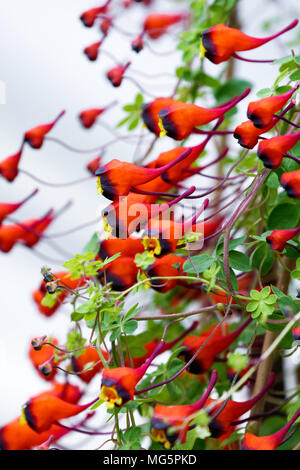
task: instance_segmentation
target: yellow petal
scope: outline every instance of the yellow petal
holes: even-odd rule
[[[160,138],[164,137],[167,133],[168,132],[164,129],[163,125],[162,120],[160,117],[158,120],[158,126],[160,130],[160,134],[159,136]]]
[[[207,51],[204,46],[203,43],[202,37],[201,36],[200,43],[200,53],[199,55],[200,59],[204,58],[205,56],[206,51]]]
[[[101,186],[101,180],[99,176],[97,178],[97,194],[103,194],[103,190]]]

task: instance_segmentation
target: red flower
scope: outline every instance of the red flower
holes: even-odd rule
[[[25,199],[18,203],[0,203],[0,225],[1,225],[4,219],[9,215],[13,213],[17,210],[33,196],[39,191],[36,189],[28,196]]]
[[[271,121],[270,125],[263,128],[259,128],[255,127],[255,126],[251,120],[246,121],[236,127],[233,135],[238,141],[238,142],[242,147],[251,149],[255,147],[259,140],[259,136],[267,132],[274,127],[274,125],[278,122],[278,118],[273,117]]]
[[[83,52],[87,56],[90,61],[96,61],[98,57],[99,49],[103,42],[103,38],[102,40],[96,42],[85,48]]]
[[[163,293],[167,292],[173,288],[178,284],[176,283],[182,284],[183,282],[177,279],[151,279],[154,277],[170,277],[183,276],[185,273],[182,272],[182,268],[186,258],[171,254],[170,255],[166,255],[156,259],[154,263],[149,267],[145,271],[151,282],[151,287],[156,290]]]
[[[295,146],[300,138],[300,131],[292,134],[273,137],[269,139],[264,140],[259,143],[258,150],[258,156],[263,162],[265,167],[269,168],[274,169],[280,166],[282,162],[285,153]]]
[[[0,162],[0,174],[6,179],[10,182],[14,181],[14,180],[18,174],[18,166],[22,155],[23,147],[23,143],[20,149],[17,153],[10,156],[6,158]]]
[[[99,7],[92,8],[84,12],[80,17],[80,19],[86,27],[91,27],[94,25],[95,21],[99,15],[104,14],[108,11],[111,0],[107,0],[107,2],[103,5]]]
[[[189,372],[195,374],[199,374],[208,371],[214,362],[217,355],[226,350],[247,326],[253,320],[249,317],[239,328],[232,333],[224,336],[213,335],[206,344],[207,338],[207,334],[199,336],[189,336],[185,338],[182,345],[185,349],[180,353],[180,357],[187,363],[200,347],[202,344],[206,343],[195,359],[188,368]]]
[[[300,169],[295,171],[283,173],[281,177],[281,185],[283,186],[287,193],[289,197],[296,198],[300,198]]]
[[[114,87],[118,87],[120,86],[122,82],[123,76],[129,66],[130,66],[131,62],[127,62],[123,67],[123,65],[119,65],[109,70],[106,75]]]
[[[294,415],[284,427],[275,433],[271,435],[263,436],[256,436],[250,433],[246,433],[242,446],[242,450],[275,450],[281,443],[287,433],[291,427],[300,415],[300,407]]]
[[[46,363],[50,364],[54,354],[54,347],[48,344],[44,344],[40,350],[35,350],[31,343],[29,351],[29,357],[34,367],[38,373],[41,378],[48,381],[52,381],[56,375],[57,369],[54,367],[49,368],[49,374],[46,374],[41,371],[41,367]],[[49,340],[52,344],[56,345],[60,344],[56,338],[50,338]]]
[[[101,387],[101,393],[100,398],[105,401],[108,409],[114,408],[115,406],[120,407],[134,398],[136,386],[144,375],[153,360],[161,351],[164,348],[165,342],[161,341],[151,355],[143,365],[138,368],[120,367],[112,369],[103,369]]]
[[[178,439],[182,443],[186,443],[186,438],[189,427],[193,419],[193,415],[203,407],[217,380],[218,376],[217,371],[213,371],[211,376],[210,383],[207,390],[201,398],[193,404],[172,406],[158,405],[155,406],[153,416],[151,422],[151,436],[153,440],[162,443],[166,449],[170,449]],[[173,429],[173,432],[169,432]]]
[[[43,443],[51,436],[53,436],[52,442],[56,441],[70,431],[55,424],[52,425],[49,430],[39,433],[35,431],[24,421],[24,417],[22,416],[17,418],[0,428],[0,450],[25,450],[30,449]],[[50,389],[38,395],[38,397],[47,397],[47,396],[64,398],[65,402],[74,403],[78,402],[82,395],[78,387],[67,383],[65,384],[57,383]]]
[[[104,36],[108,36],[107,35],[113,23],[113,19],[110,17],[105,17],[107,18],[103,18],[100,23],[100,29]]]
[[[33,292],[32,297],[38,308],[41,313],[46,316],[49,317],[53,315],[63,302],[69,293],[64,289],[56,298],[54,306],[52,307],[43,306],[42,301],[47,291],[45,282],[42,281],[39,288]],[[70,289],[75,289],[85,284],[85,282],[83,278],[72,280],[70,277],[68,272],[64,271],[60,272],[54,272],[54,279],[60,279],[63,287],[64,285]],[[1,233],[1,227],[0,230]]]
[[[258,47],[272,40],[287,31],[293,28],[298,24],[298,20],[294,20],[289,26],[278,33],[265,38],[257,38],[249,36],[237,29],[229,27],[223,24],[218,24],[206,30],[201,33],[203,53],[210,61],[216,64],[226,61],[231,57],[234,56],[236,52],[250,50]]]
[[[107,240],[101,241],[99,252],[99,257],[103,260],[112,256],[120,252],[122,256],[129,257],[134,257],[138,253],[143,253],[144,249],[143,245],[140,239],[129,237],[127,239],[109,238]]]
[[[275,379],[275,374],[271,373],[269,378],[264,388],[256,396],[249,400],[244,402],[237,402],[230,399],[226,404],[222,402],[213,407],[209,412],[210,416],[213,418],[209,425],[210,432],[212,437],[218,438],[222,437],[229,432],[234,430],[232,423],[248,411],[260,400],[270,387],[273,383]],[[206,406],[212,405],[216,400],[208,399],[206,403]],[[226,406],[223,408],[224,404]]]
[[[132,50],[138,53],[144,48],[143,39],[143,34],[139,34],[133,41],[132,39],[131,46]]]
[[[83,405],[73,404],[54,396],[39,396],[31,399],[25,404],[22,410],[24,418],[30,428],[39,433],[49,430],[53,424],[57,424],[60,419],[65,419],[78,414],[90,407],[94,401]]]
[[[153,13],[146,16],[144,23],[143,32],[147,34],[151,39],[157,39],[161,37],[167,30],[170,26],[175,24],[187,18],[187,13],[171,14],[167,14]]]
[[[91,108],[83,111],[79,114],[79,118],[83,126],[88,129],[92,127],[96,121],[99,116],[104,112],[105,112],[106,108],[102,107],[103,108]]]
[[[159,111],[158,115],[161,120],[159,123],[161,131],[161,136],[166,135],[176,140],[181,140],[187,138],[192,133],[197,131],[197,127],[208,123],[222,116],[250,93],[251,89],[247,88],[241,95],[234,98],[225,104],[218,107],[209,109],[198,106],[194,104],[184,103],[179,101],[175,101]]]
[[[62,111],[55,120],[50,123],[37,126],[31,129],[24,134],[24,140],[33,148],[37,149],[41,148],[42,145],[45,137],[47,133],[51,131],[51,130],[57,122],[65,113],[65,111]]]
[[[120,256],[115,260],[106,265],[105,270],[105,278],[104,277],[104,271],[100,271],[98,275],[100,279],[105,279],[109,283],[112,283],[113,290],[119,291],[123,291],[129,288],[134,285],[137,281],[137,277],[139,270],[136,265],[133,257]]]
[[[293,238],[299,233],[300,229],[300,227],[297,228],[288,230],[277,230],[279,229],[273,230],[273,231],[266,239],[267,241],[270,245],[273,250],[276,250],[282,252],[284,249],[287,242]]]
[[[96,170],[98,169],[101,164],[102,159],[102,155],[99,156],[89,162],[86,166],[87,170],[93,175],[95,175]]]
[[[168,164],[162,167],[153,169],[139,166],[126,162],[115,159],[112,160],[108,163],[98,169],[95,173],[99,178],[98,185],[101,193],[107,198],[113,200],[121,196],[125,196],[137,186],[148,182],[156,178],[161,175],[176,164],[183,160],[190,155],[191,150],[187,149],[177,158]]]
[[[180,156],[184,151],[190,150],[191,152],[189,156],[166,171],[160,176],[163,180],[171,185],[175,184],[192,175],[186,174],[185,171],[194,163],[204,150],[206,145],[210,139],[209,135],[204,141],[197,145],[192,147],[176,147],[168,151],[162,152],[151,164],[151,168],[159,168],[164,166],[172,162]]]
[[[155,99],[151,102],[142,106],[142,118],[147,128],[152,132],[158,136],[160,135],[161,129],[159,125],[159,117],[158,115],[161,110],[166,107],[177,102],[177,101],[171,98],[161,98],[163,97]]]
[[[78,376],[83,382],[88,383],[102,370],[103,366],[96,348],[89,347],[87,346],[82,354],[78,357],[72,356],[71,360],[72,370],[78,374]],[[90,363],[94,363],[94,366],[91,365],[87,371],[83,373],[85,366]],[[102,353],[105,359],[108,357],[106,351],[102,350]]]
[[[248,118],[252,121],[256,128],[262,129],[267,127],[271,125],[273,121],[274,115],[278,111],[282,109],[282,108],[288,101],[296,90],[298,89],[299,85],[298,85],[289,91],[283,94],[271,96],[249,103],[247,113]]]

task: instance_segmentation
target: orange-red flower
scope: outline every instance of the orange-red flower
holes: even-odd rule
[[[212,419],[209,425],[210,432],[212,437],[219,438],[230,432],[234,430],[233,422],[243,415],[248,411],[260,400],[270,387],[273,383],[275,379],[275,374],[271,373],[269,378],[264,388],[256,396],[249,400],[244,402],[237,402],[229,399],[227,403],[221,402],[217,404],[211,408],[210,406],[217,401],[213,399],[208,399],[205,406],[209,406],[210,410],[209,413]]]
[[[257,153],[259,158],[263,161],[265,167],[269,168],[274,169],[280,166],[284,157],[284,154],[296,145],[300,138],[300,131],[293,134],[276,136],[269,139],[262,140],[259,144]]]
[[[143,32],[148,35],[152,39],[158,39],[167,31],[169,27],[183,20],[187,17],[187,13],[169,14],[156,13],[152,13],[147,15],[144,21]]]
[[[295,170],[295,171],[283,173],[281,177],[281,185],[283,186],[287,193],[289,197],[296,198],[300,198],[300,170]]]
[[[38,396],[27,401],[22,410],[23,416],[30,428],[39,433],[50,429],[52,425],[57,423],[60,419],[64,419],[78,414],[90,407],[93,402],[83,405],[73,404],[54,396]]]
[[[177,245],[180,239],[188,232],[198,232],[199,236],[203,236],[203,225],[201,224],[195,225],[196,214],[195,218],[185,222],[179,222],[172,220],[169,218],[164,219],[154,218],[149,219],[146,229],[146,236],[144,236],[142,242],[145,248],[146,249],[157,256],[161,256],[170,253],[175,253]],[[209,202],[207,198],[202,205],[202,210],[205,210]]]
[[[84,110],[79,114],[79,118],[82,125],[86,128],[91,128],[94,124],[99,116],[103,114],[107,108],[106,107],[102,107],[100,108],[91,108]],[[97,169],[100,166],[98,165]]]
[[[159,136],[161,131],[160,122],[158,114],[164,108],[172,104],[176,106],[177,100],[170,98],[166,98],[160,97],[155,99],[151,102],[142,106],[142,118],[146,126],[150,131]]]
[[[98,186],[100,191],[105,197],[114,201],[117,198],[121,196],[125,196],[137,186],[144,184],[156,178],[190,155],[192,149],[187,149],[178,157],[163,167],[157,168],[150,168],[144,167],[114,159],[97,170],[95,174],[98,176]]]
[[[201,36],[202,42],[202,54],[212,62],[216,64],[226,61],[231,57],[235,55],[235,52],[251,50],[260,46],[272,40],[287,31],[293,28],[298,24],[298,20],[294,20],[289,26],[278,33],[265,38],[256,38],[247,35],[238,29],[229,27],[223,24],[218,24],[202,32]]]
[[[294,340],[297,341],[299,341],[300,339],[300,327],[295,327],[297,328],[293,328],[292,332]]]
[[[42,145],[45,137],[48,132],[50,132],[57,122],[65,113],[65,111],[62,111],[57,117],[55,120],[49,123],[40,125],[33,128],[27,131],[24,135],[24,141],[28,143],[33,148],[37,149],[41,148]]]
[[[106,75],[108,79],[112,84],[115,87],[119,87],[121,84],[123,79],[123,75],[124,75],[128,67],[130,66],[131,62],[127,62],[123,67],[123,65],[119,65],[109,70]]]
[[[131,46],[132,50],[133,50],[137,53],[138,53],[144,48],[143,39],[143,34],[139,34],[133,41],[132,39]]]
[[[7,424],[0,428],[0,450],[25,450],[30,449],[43,443],[51,436],[53,436],[52,442],[54,442],[66,434],[70,431],[58,425],[54,424],[46,431],[39,433],[33,430],[26,422],[23,416],[20,416]],[[66,383],[55,383],[50,389],[37,395],[36,397],[58,397],[69,403],[77,403],[82,395],[80,389],[76,386]]]
[[[268,243],[269,243],[272,249],[279,251],[283,251],[287,242],[293,238],[299,233],[300,229],[300,227],[297,228],[288,230],[277,230],[279,229],[273,230],[273,231],[266,239]]]
[[[176,279],[151,279],[157,277],[169,277],[182,276],[186,274],[182,271],[183,265],[186,260],[186,258],[177,255],[169,254],[156,259],[154,263],[145,270],[146,273],[149,278],[151,283],[151,287],[156,290],[163,293],[167,292],[173,288],[177,285],[177,283],[181,284],[180,280]]]
[[[274,115],[277,111],[281,110],[291,97],[298,87],[298,85],[289,91],[283,94],[270,96],[253,102],[250,102],[248,106],[247,113],[248,118],[251,120],[256,128],[263,129],[271,125],[273,121]]]
[[[158,405],[155,406],[153,416],[151,422],[151,436],[154,441],[159,442],[164,445],[165,449],[170,449],[178,439],[181,443],[185,443],[188,430],[195,414],[203,407],[217,380],[218,376],[217,371],[213,371],[211,376],[210,383],[205,393],[199,400],[192,404],[172,406]]]
[[[34,291],[32,295],[33,299],[37,306],[40,312],[44,315],[48,317],[52,316],[64,301],[68,294],[67,290],[63,290],[56,298],[54,306],[52,307],[43,306],[42,301],[47,292],[46,285],[44,281],[42,281],[38,289]],[[70,289],[75,289],[83,285],[86,282],[83,278],[72,280],[68,272],[64,271],[60,272],[54,272],[54,279],[58,278],[62,281],[62,285],[67,287]]]
[[[90,61],[96,61],[98,57],[99,49],[101,46],[103,42],[103,39],[100,40],[86,47],[85,48],[83,52],[87,56]]]
[[[100,245],[99,254],[100,258],[104,260],[120,252],[122,256],[129,257],[134,257],[138,253],[143,253],[144,249],[143,245],[140,239],[129,237],[125,239],[120,239],[112,237],[106,240],[102,241]]]
[[[202,349],[188,368],[189,372],[196,374],[202,373],[210,369],[218,354],[225,351],[248,325],[252,319],[248,318],[239,328],[232,333],[224,336],[214,335],[206,342],[208,338],[206,334],[199,336],[189,336],[184,339],[183,344],[184,350],[180,352],[180,357],[186,362],[188,362],[204,342],[205,344]]]
[[[114,408],[115,406],[120,407],[134,398],[136,386],[144,375],[153,360],[161,351],[166,343],[162,340],[145,363],[138,368],[121,367],[110,369],[103,369],[101,387],[101,393],[100,398],[105,401],[108,409]]]
[[[65,435],[70,431],[56,424],[52,425],[49,430],[39,433],[30,428],[27,423],[22,421],[22,417],[18,417],[0,428],[0,450],[28,450],[43,443],[52,435],[52,442],[54,442]]]
[[[49,367],[49,373],[47,373],[47,368],[45,369],[46,375],[43,371],[43,365],[52,359],[54,354],[54,347],[48,344],[44,344],[40,350],[35,350],[31,343],[29,351],[29,357],[34,367],[38,373],[41,378],[48,381],[52,381],[56,375],[57,369],[54,367]],[[54,345],[58,345],[59,343],[57,339],[52,337],[48,340]]]
[[[197,131],[197,127],[208,123],[222,116],[250,93],[250,88],[247,88],[241,95],[234,98],[228,102],[215,108],[204,108],[197,105],[178,101],[173,102],[160,110],[158,114],[160,119],[159,123],[161,131],[161,136],[166,135],[176,140],[181,140],[187,138],[192,133]]]
[[[39,241],[43,233],[49,225],[54,219],[53,211],[51,209],[45,216],[39,219],[31,219],[21,222],[12,224],[2,225],[0,227],[0,250],[4,252],[9,252],[13,248],[16,243],[20,242],[31,248]]]
[[[283,428],[271,435],[261,436],[256,436],[250,433],[246,433],[242,446],[242,450],[275,450],[280,445],[288,431],[300,415],[300,407],[295,414]]]
[[[99,155],[99,156],[90,161],[86,166],[87,170],[93,175],[95,175],[96,170],[98,169],[101,164],[102,156],[103,155]]]
[[[6,158],[0,162],[0,174],[6,179],[10,182],[14,181],[14,180],[18,174],[18,166],[22,155],[23,147],[23,143],[20,149],[17,153],[10,156]]]
[[[82,354],[78,357],[72,356],[71,363],[72,371],[77,373],[79,378],[85,383],[89,383],[94,377],[96,375],[102,370],[103,366],[96,348],[94,348],[87,346]],[[108,357],[106,351],[102,350],[102,353],[105,359]],[[84,372],[85,367],[90,363],[89,369]],[[90,364],[94,363],[94,365]]]
[[[81,14],[80,19],[86,27],[92,27],[94,24],[96,20],[99,15],[104,14],[108,11],[111,0],[107,0],[105,4],[99,7],[92,8],[86,11]]]
[[[1,225],[4,219],[9,215],[13,213],[17,210],[32,197],[39,191],[36,189],[28,196],[20,202],[16,203],[0,203],[0,225]]]
[[[273,117],[269,126],[264,127],[260,128],[255,127],[255,126],[251,120],[246,121],[238,125],[235,130],[233,135],[238,141],[238,142],[242,147],[250,149],[254,148],[258,141],[260,136],[265,133],[272,129],[277,122],[279,118]]]
[[[106,279],[107,283],[112,283],[112,289],[118,291],[122,291],[127,289],[134,285],[137,281],[137,277],[139,270],[136,265],[133,257],[120,256],[115,260],[111,262],[105,266],[105,276],[103,271],[99,272],[99,277],[102,279]]]
[[[190,147],[175,147],[175,148],[165,152],[162,152],[151,164],[151,168],[159,168],[164,166],[172,162],[180,156],[184,152],[190,148],[191,152],[189,156],[180,162],[176,164],[171,168],[163,173],[161,177],[163,180],[171,185],[175,184],[187,177],[191,176],[190,174],[186,175],[184,171],[194,163],[204,150],[206,145],[210,138],[209,135],[205,140],[196,146]]]

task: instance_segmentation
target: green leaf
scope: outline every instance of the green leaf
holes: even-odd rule
[[[129,334],[133,333],[137,328],[138,326],[138,322],[135,320],[130,320],[123,324],[123,329],[124,333]]]
[[[261,99],[262,98],[268,97],[272,95],[273,94],[272,89],[268,88],[264,88],[260,90],[256,93],[257,97]]]
[[[95,256],[98,253],[99,249],[99,239],[98,234],[99,233],[95,232],[89,241],[85,246],[82,253],[84,254],[92,252]]]
[[[192,257],[192,260],[194,267],[191,263],[189,259],[185,262],[183,266],[183,270],[188,273],[195,273],[195,269],[194,266],[195,266],[199,273],[201,273],[206,270],[210,268],[210,266],[214,263],[215,259],[212,257],[206,254],[201,254]]]
[[[216,99],[218,103],[222,101],[226,101],[232,98],[233,96],[241,94],[247,88],[252,86],[252,83],[246,80],[235,78],[229,80],[224,84],[214,91],[214,94]]]
[[[269,247],[267,243],[260,243],[253,253],[251,257],[252,262],[252,266],[257,269],[261,269],[261,273],[263,276],[269,272],[273,265],[274,259],[274,253],[273,251],[269,249]]]
[[[296,227],[299,220],[299,216],[300,216],[298,207],[294,204],[288,203],[283,203],[274,208],[270,214],[268,220],[268,228],[272,230],[275,229],[292,229]]]
[[[289,78],[291,79],[289,80],[296,81],[300,80],[300,71],[299,69],[290,74]]]
[[[264,287],[260,292],[261,294],[261,298],[265,299],[270,295],[271,291],[271,290],[270,286],[268,286]]]
[[[229,252],[229,261],[230,267],[239,271],[243,271],[248,272],[252,270],[252,268],[250,265],[250,260],[244,253],[237,251],[234,250]]]
[[[75,311],[73,312],[72,312],[71,316],[71,320],[76,322],[81,320],[84,316],[84,314],[82,313],[80,313],[76,311]]]
[[[120,336],[121,332],[121,328],[119,327],[118,327],[111,333],[110,338],[111,343],[113,341],[114,341]]]
[[[246,307],[246,310],[249,312],[254,312],[257,308],[259,305],[259,301],[254,301],[249,303],[248,303]]]
[[[137,302],[133,307],[131,307],[125,315],[124,314],[123,320],[128,320],[139,313],[141,310],[141,308]]]
[[[260,300],[261,298],[261,292],[255,289],[252,289],[250,292],[250,297],[254,299],[255,300]]]
[[[272,188],[277,189],[279,186],[279,179],[277,174],[274,171],[270,173],[265,183],[269,188]]]

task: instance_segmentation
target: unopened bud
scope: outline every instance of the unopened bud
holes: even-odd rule
[[[53,369],[52,365],[48,362],[39,366],[39,369],[42,374],[47,377],[48,376],[52,373]]]
[[[49,282],[53,281],[53,276],[51,272],[50,268],[44,267],[41,268],[41,273],[43,277],[44,282]]]
[[[44,342],[46,338],[46,336],[42,336],[44,337],[37,337],[32,339],[31,344],[34,350],[37,351],[41,350],[43,346]]]
[[[57,290],[58,287],[56,282],[49,282],[46,284],[46,288],[49,294],[54,294]]]

